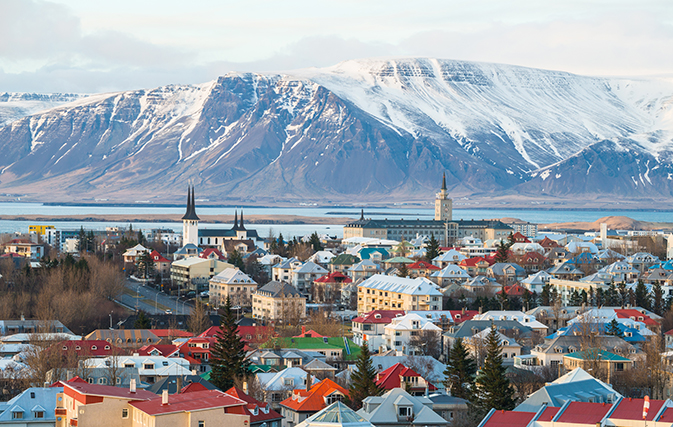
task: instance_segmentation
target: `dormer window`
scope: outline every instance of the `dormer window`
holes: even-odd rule
[[[411,418],[413,415],[413,407],[407,406],[402,406],[398,407],[398,417],[401,418]]]

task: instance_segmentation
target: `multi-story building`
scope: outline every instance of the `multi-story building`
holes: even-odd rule
[[[360,316],[355,318],[352,322],[353,340],[356,344],[361,346],[365,340],[372,351],[378,349],[381,345],[385,344],[384,335],[386,325],[392,322],[393,318],[404,316],[404,310],[375,310],[368,313],[365,313]]]
[[[307,261],[307,262],[294,268],[291,272],[291,282],[294,287],[305,295],[310,295],[312,284],[314,280],[320,278],[329,272],[326,269],[311,261]]]
[[[224,270],[230,268],[234,268],[234,265],[215,259],[203,259],[199,257],[189,257],[173,262],[171,268],[171,281],[182,289],[193,290],[198,292],[208,290],[210,279]]]
[[[278,320],[291,321],[306,317],[306,298],[296,289],[291,284],[275,281],[273,281],[260,288],[253,294],[252,311],[253,318],[269,320]]]
[[[491,239],[506,239],[513,230],[511,227],[498,220],[452,220],[452,202],[447,193],[444,181],[435,201],[435,218],[431,220],[406,220],[402,219],[396,220],[386,219],[380,220],[366,219],[363,212],[359,220],[345,225],[343,235],[345,239],[356,237],[366,237],[382,239],[391,239],[399,241],[414,239],[417,235],[424,236],[434,235],[444,246],[452,246],[460,237],[473,236],[483,241]]]
[[[412,342],[412,337],[422,334],[435,334],[438,342],[441,340],[442,329],[427,319],[415,313],[411,313],[392,319],[391,323],[384,327],[384,339],[387,349],[395,350],[407,355],[416,355],[425,354],[422,348],[416,348]]]
[[[210,280],[209,285],[209,302],[212,306],[217,307],[223,305],[228,297],[232,306],[250,307],[252,304],[252,295],[257,289],[257,283],[251,278],[237,268],[228,268],[219,273]]]
[[[437,285],[429,280],[421,277],[412,279],[377,274],[365,280],[358,285],[358,313],[365,313],[374,310],[408,310],[412,311],[427,310],[440,310],[442,306],[442,294]]]

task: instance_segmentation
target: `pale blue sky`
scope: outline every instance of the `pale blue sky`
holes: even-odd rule
[[[673,7],[670,0],[603,0],[581,1],[508,0],[326,1],[320,0],[250,1],[96,0],[0,0],[0,91],[93,92],[151,87],[172,83],[200,83],[230,71],[280,71],[313,66],[328,66],[343,60],[374,56],[421,56],[504,63],[597,75],[628,75],[673,74]]]

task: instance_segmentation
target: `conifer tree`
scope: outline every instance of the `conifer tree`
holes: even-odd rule
[[[642,308],[646,309],[650,309],[650,298],[646,287],[642,280],[639,280],[637,284],[635,289],[635,293],[636,305]]]
[[[652,288],[652,292],[653,296],[652,301],[652,310],[658,315],[663,315],[664,307],[663,290],[659,281],[655,281],[655,282]]]
[[[621,329],[620,330],[618,320],[614,319],[612,321],[608,323],[606,330],[606,334],[615,336],[623,338],[623,335]]]
[[[497,410],[513,410],[515,405],[513,396],[514,392],[509,380],[505,374],[507,369],[503,366],[502,359],[502,346],[496,330],[493,325],[486,341],[487,350],[484,365],[476,379],[477,398],[478,404],[482,410],[486,412],[493,408]]]
[[[401,263],[401,265],[399,269],[398,270],[397,276],[400,277],[405,278],[409,276],[409,271],[408,271],[406,263]]]
[[[139,310],[138,314],[134,323],[134,329],[150,329],[151,327],[151,321],[150,319],[143,310]]]
[[[432,260],[440,255],[440,250],[439,241],[435,238],[434,234],[435,233],[431,234],[430,240],[427,247],[426,248],[426,257],[429,262],[432,262]]]
[[[352,382],[349,391],[348,405],[355,410],[362,408],[362,402],[366,397],[373,396],[378,396],[382,394],[383,390],[380,386],[376,384],[376,371],[373,366],[367,342],[365,341],[362,346],[356,365],[356,370],[352,373],[351,378]]]
[[[509,245],[506,243],[501,239],[499,243],[496,243],[496,247],[497,249],[495,257],[495,261],[498,263],[502,263],[507,262],[509,254],[508,253],[509,249]]]
[[[318,235],[315,231],[311,234],[309,242],[312,247],[314,252],[322,251],[324,248],[321,241],[319,236]]]
[[[246,359],[245,344],[237,334],[237,325],[235,321],[235,316],[231,308],[230,299],[227,297],[220,319],[220,330],[215,334],[216,341],[213,345],[211,352],[211,357],[210,362],[212,370],[211,371],[210,382],[222,391],[227,390],[233,386],[235,379],[247,376],[249,372],[250,361]]]
[[[444,374],[446,378],[444,385],[451,390],[451,395],[471,401],[473,397],[474,387],[474,376],[476,372],[476,365],[474,360],[470,355],[468,351],[463,344],[461,338],[457,338],[449,353],[449,359]]]
[[[227,261],[228,263],[233,265],[243,272],[245,272],[245,266],[241,253],[234,249],[230,253]]]

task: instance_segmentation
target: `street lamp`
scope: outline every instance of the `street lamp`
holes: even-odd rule
[[[113,324],[112,315],[113,311],[111,311],[109,315],[110,321],[110,330],[114,329],[113,328]]]
[[[158,310],[158,306],[157,301],[159,293],[160,292],[156,292],[155,295],[155,314],[157,314]]]

